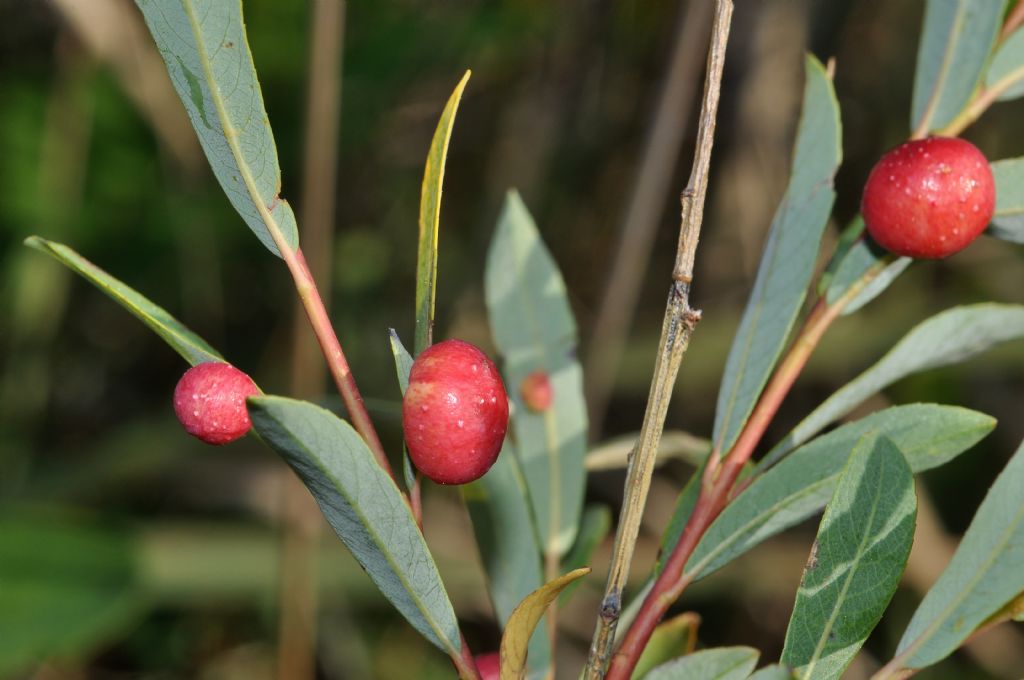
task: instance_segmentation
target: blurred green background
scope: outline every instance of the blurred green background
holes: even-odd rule
[[[128,0],[0,0],[0,676],[19,678],[449,678],[449,663],[396,615],[320,520],[281,462],[251,438],[219,450],[188,439],[174,420],[170,394],[186,364],[154,335],[94,288],[20,242],[31,233],[64,242],[174,313],[271,392],[322,397],[322,366],[293,340],[295,295],[286,271],[247,231],[212,178],[134,5]],[[442,213],[437,337],[459,336],[490,349],[482,292],[483,258],[504,191],[519,188],[564,272],[580,328],[594,443],[639,429],[678,232],[678,195],[688,176],[710,10],[703,0],[354,1],[331,16],[332,2],[245,0],[246,27],[283,167],[283,194],[296,206],[301,228],[334,231],[317,250],[335,325],[389,450],[400,451],[399,403],[386,329],[412,339],[416,225],[422,165],[443,102],[467,67],[474,71],[459,112],[448,160]],[[805,49],[835,61],[846,159],[837,180],[839,196],[825,251],[858,208],[860,185],[878,155],[905,138],[922,2],[874,0],[737,0],[693,300],[705,312],[680,376],[667,427],[707,436],[727,349],[755,273],[764,235],[785,184],[800,98]],[[907,379],[862,409],[916,401],[962,404],[999,418],[998,430],[973,451],[922,479],[934,531],[917,542],[905,585],[848,677],[867,677],[874,660],[886,660],[914,607],[996,474],[1024,436],[1024,347],[1018,341],[964,365]],[[918,321],[951,305],[981,301],[1024,302],[1024,249],[985,238],[951,260],[916,264],[878,301],[834,326],[792,393],[765,442],[770,444],[837,387],[871,363]],[[687,594],[677,608],[702,614],[701,645],[754,644],[776,659],[816,521],[763,546]],[[474,651],[494,650],[500,640],[457,492],[432,486],[426,490],[427,535]],[[923,678],[1020,678],[1024,673],[1024,633],[1004,625]],[[609,545],[602,546],[591,575],[562,616],[561,675],[572,678],[584,659],[605,575]],[[691,470],[673,461],[656,476],[634,568],[637,583],[645,577],[675,496]],[[1024,100],[998,105],[965,134],[992,159],[1022,156]],[[615,470],[592,475],[587,501],[619,507],[623,474]],[[310,91],[330,94],[332,84],[341,90],[340,112],[308,117]],[[315,49],[328,57],[311,70]]]

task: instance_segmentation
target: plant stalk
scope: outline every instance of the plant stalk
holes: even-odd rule
[[[303,159],[303,182],[301,202],[301,239],[310,252],[308,267],[312,276],[326,282],[331,280],[338,157],[339,115],[341,99],[341,56],[343,51],[345,0],[317,0],[311,8],[309,62]],[[317,506],[299,478],[287,470],[282,480],[281,505],[283,528],[281,544],[277,662],[277,679],[282,680],[311,680],[316,677],[316,645],[319,603],[318,594],[319,574],[317,552],[323,524]],[[298,398],[315,399],[324,393],[325,374],[316,344],[312,342],[302,306],[295,304],[292,317],[291,393]],[[330,306],[330,286],[323,291],[325,307]]]
[[[279,248],[293,278],[295,286],[337,387],[341,395],[354,427],[363,438],[383,469],[395,478],[382,444],[370,418],[339,341],[334,331],[317,287],[300,248],[293,251],[279,244]]]
[[[732,0],[717,0],[707,63],[707,70],[694,160],[688,184],[681,197],[681,225],[673,276],[664,317],[660,344],[646,410],[639,440],[628,467],[623,505],[617,530],[613,555],[599,617],[584,675],[589,680],[597,680],[603,676],[611,655],[616,627],[621,610],[622,595],[628,575],[673,386],[691,335],[700,317],[700,312],[689,307],[689,298],[695,255],[701,229],[721,82],[733,8]]]

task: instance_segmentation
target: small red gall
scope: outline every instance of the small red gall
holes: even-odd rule
[[[538,369],[528,374],[520,383],[520,395],[527,408],[536,413],[544,412],[550,408],[553,400],[553,393],[550,378],[546,372]]]
[[[499,680],[500,676],[500,652],[490,652],[473,657],[482,680]]]
[[[227,363],[207,362],[191,367],[179,380],[174,393],[174,408],[179,421],[188,433],[206,443],[214,445],[223,445],[241,438],[252,428],[246,405],[246,398],[260,393],[259,389],[248,375]]]
[[[479,478],[493,465],[501,449],[507,429],[509,412],[507,395],[497,368],[483,352],[470,343],[452,339],[433,345],[422,352],[413,363],[408,388],[403,399],[403,431],[412,463],[427,477],[438,484],[463,484]]]
[[[932,137],[905,143],[884,154],[872,170],[865,185],[861,206],[862,214],[870,236],[884,248],[898,255],[929,259],[944,258],[965,248],[983,232],[991,220],[995,206],[995,183],[987,159],[973,144],[958,138]]]

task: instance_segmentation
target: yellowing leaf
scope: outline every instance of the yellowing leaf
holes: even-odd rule
[[[422,186],[419,222],[419,240],[417,262],[417,280],[415,301],[416,315],[414,350],[416,355],[429,345],[436,297],[437,251],[442,187],[447,151],[453,128],[455,117],[462,94],[471,74],[468,70],[451,95],[442,114],[432,140],[426,161]]]
[[[591,569],[587,567],[572,571],[549,582],[526,597],[511,614],[502,637],[500,649],[500,680],[518,680],[524,676],[528,642],[535,628],[551,603],[555,601],[561,591],[578,579],[590,573]]]

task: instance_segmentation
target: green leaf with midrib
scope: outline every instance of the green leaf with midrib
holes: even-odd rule
[[[296,472],[312,493],[329,523],[383,593],[419,632],[450,656],[457,657],[461,649],[460,633],[453,609],[435,564],[408,506],[391,477],[381,468],[363,440],[349,424],[327,411],[307,402],[269,396],[249,399],[249,411],[255,430]]]
[[[281,178],[276,148],[246,37],[240,0],[136,0],[168,70],[173,85],[184,105],[214,174],[232,205],[259,239],[273,253],[281,257],[281,248],[298,249],[298,232],[294,215],[288,203],[280,198]]]
[[[192,365],[207,362],[223,362],[223,357],[199,336],[187,328],[169,313],[130,287],[90,262],[68,246],[35,236],[27,238],[24,244],[50,255],[89,281],[149,327]]]
[[[929,591],[913,616],[898,646],[898,653],[904,660],[902,666],[909,668],[923,668],[948,656],[991,616],[1024,592],[1024,502],[1024,444],[1022,444],[993,484],[975,515],[949,565]]]
[[[914,534],[917,507],[912,471],[900,451],[891,440],[872,431],[860,438],[838,479],[834,493],[826,509],[804,572],[788,628],[781,661],[796,670],[796,675],[803,680],[838,680],[881,617],[897,586],[906,564]]]

